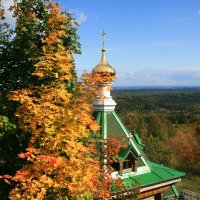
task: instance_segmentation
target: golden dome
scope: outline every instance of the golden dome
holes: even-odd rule
[[[103,47],[102,52],[102,57],[100,62],[92,71],[92,73],[105,74],[112,76],[115,76],[116,74],[116,72],[114,68],[110,65],[108,63],[105,56],[105,51],[106,51]]]

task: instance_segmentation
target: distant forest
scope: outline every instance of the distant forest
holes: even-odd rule
[[[152,161],[160,163],[188,172],[188,177],[183,187],[200,193],[200,89],[196,88],[162,89],[158,88],[144,89],[134,89],[128,88],[118,89],[120,88],[112,90],[112,95],[116,102],[117,102],[116,111],[120,116],[122,120],[131,133],[137,132],[145,146],[144,151]]]

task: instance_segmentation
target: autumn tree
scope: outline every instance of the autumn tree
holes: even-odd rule
[[[101,143],[101,150],[97,151],[102,153],[100,155],[99,153],[100,163],[100,168],[99,174],[97,178],[95,177],[94,179],[96,184],[94,185],[97,189],[97,192],[95,192],[94,199],[101,199],[105,200],[110,199],[119,199],[134,200],[138,199],[139,187],[139,181],[135,181],[135,184],[133,184],[128,187],[123,183],[123,180],[117,172],[116,174],[116,164],[118,167],[119,163],[118,157],[120,150],[128,148],[126,144],[124,144],[125,138],[121,136],[122,137],[114,137],[114,135],[110,134],[109,134],[108,138]],[[106,164],[105,162],[104,158],[105,160],[106,158]]]
[[[13,11],[13,16],[16,22],[14,28],[12,28],[13,26],[5,22],[4,11],[3,5],[1,6],[0,43],[0,88],[1,94],[0,106],[4,109],[2,109],[0,114],[8,116],[13,122],[15,120],[12,119],[16,104],[8,100],[9,92],[13,90],[25,88],[31,85],[42,84],[42,83],[37,76],[33,76],[34,66],[38,61],[38,57],[43,55],[42,49],[43,43],[42,42],[45,36],[46,31],[50,30],[52,28],[48,25],[48,21],[50,17],[48,4],[48,0],[37,0],[33,1],[29,0],[14,0],[14,4],[10,7],[9,11]],[[76,33],[77,28],[76,27],[77,23],[74,21],[69,13],[63,13],[67,18],[72,19],[63,23],[67,23],[66,35],[63,39],[63,45],[71,49],[75,53],[80,53],[80,44],[77,39],[79,38]],[[70,84],[73,84],[76,80],[76,73],[74,69],[73,74],[73,80],[74,82],[70,81]]]
[[[15,114],[19,117],[20,128],[26,133],[32,133],[29,145],[25,153],[21,153],[18,157],[26,159],[27,163],[22,169],[18,171],[12,180],[18,184],[10,193],[10,199],[38,199],[51,198],[55,199],[57,195],[61,198],[71,197],[81,199],[94,193],[95,188],[92,180],[97,176],[99,167],[98,162],[94,157],[95,150],[93,146],[94,143],[90,134],[94,131],[98,130],[98,126],[91,116],[91,104],[86,101],[86,90],[80,85],[76,85],[77,94],[73,94],[68,88],[69,82],[73,80],[74,61],[72,55],[74,49],[64,47],[63,38],[67,37],[66,29],[68,29],[70,19],[65,16],[58,4],[53,1],[48,4],[50,17],[48,21],[49,30],[45,34],[42,47],[43,55],[39,57],[39,61],[35,66],[34,76],[35,74],[43,84],[15,91],[11,97],[11,100],[19,101],[21,105]],[[34,18],[35,14],[30,16]],[[9,178],[7,175],[3,178]]]
[[[1,19],[0,24],[0,109],[0,122],[1,126],[0,135],[0,156],[0,172],[12,174],[24,164],[20,159],[17,159],[17,154],[25,149],[28,143],[30,134],[24,135],[17,124],[18,119],[14,115],[15,109],[20,103],[8,100],[9,95],[11,90],[23,89],[32,85],[39,85],[52,81],[49,79],[39,79],[38,76],[33,76],[32,74],[35,68],[34,66],[39,60],[38,58],[44,54],[42,49],[43,45],[43,41],[46,35],[46,32],[52,29],[48,22],[49,18],[51,17],[49,3],[45,0],[37,0],[33,1],[29,0],[14,0],[13,6],[9,7],[11,12],[12,10],[16,25],[14,26],[11,24],[6,23],[4,13],[5,11],[2,2],[0,8],[0,15]],[[78,37],[76,33],[77,28],[76,23],[72,18],[72,17],[69,13],[63,12],[63,14],[69,19],[61,23],[67,28],[62,30],[66,33],[62,38],[62,45],[71,50],[71,53],[80,53],[80,44],[78,41]],[[71,70],[72,77],[70,81],[66,82],[68,90],[72,90],[77,81],[76,72],[73,67]],[[0,192],[6,193],[5,184],[2,185],[0,180]],[[7,127],[16,127],[8,130]]]
[[[168,142],[167,143],[168,148],[171,149],[172,153],[171,160],[171,164],[184,170],[193,173],[195,176],[195,174],[199,175],[200,154],[200,146],[199,148],[200,139],[199,135],[197,135],[193,129],[194,128],[183,126],[177,126],[176,129],[176,134],[174,137],[170,138]]]

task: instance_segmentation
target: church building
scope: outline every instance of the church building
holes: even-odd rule
[[[118,155],[118,162],[114,163],[112,167],[114,168],[113,176],[119,176],[122,178],[123,182],[127,188],[133,184],[138,180],[140,185],[139,190],[139,199],[152,200],[160,200],[173,198],[179,195],[176,189],[175,183],[181,181],[181,177],[185,176],[185,173],[153,162],[148,159],[143,150],[144,146],[139,137],[137,133],[130,133],[129,131],[120,119],[115,110],[116,103],[112,97],[110,93],[110,87],[113,81],[108,81],[107,81],[103,83],[99,83],[99,92],[93,104],[94,108],[94,116],[97,122],[101,128],[101,133],[104,140],[107,140],[108,137],[113,137],[118,138],[122,137],[125,138],[122,143],[126,144],[126,148],[121,149]],[[116,75],[116,71],[112,66],[108,64],[105,54],[104,42],[103,41],[102,56],[100,63],[94,68],[92,72],[101,76],[110,76],[112,80],[114,80]]]

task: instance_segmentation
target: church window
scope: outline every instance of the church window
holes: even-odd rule
[[[136,171],[136,165],[135,167],[136,160],[133,155],[134,154],[130,153],[129,154],[126,158],[123,163],[123,167],[122,172],[124,173],[133,172],[131,171]]]

